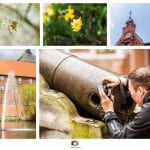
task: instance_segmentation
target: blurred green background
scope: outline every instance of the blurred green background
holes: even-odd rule
[[[43,19],[43,41],[44,45],[106,45],[107,43],[107,5],[105,4],[74,4],[56,4],[52,3],[54,4],[45,4],[44,6]]]

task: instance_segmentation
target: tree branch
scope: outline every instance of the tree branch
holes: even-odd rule
[[[29,3],[26,9],[25,14],[25,18],[27,18],[28,13],[30,10],[32,6],[32,3]]]

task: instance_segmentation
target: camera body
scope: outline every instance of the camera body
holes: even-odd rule
[[[108,81],[104,81],[103,83],[98,86],[98,89],[101,89],[102,88],[105,93],[110,99],[111,101],[111,95],[113,95],[114,99],[113,103],[114,107],[114,111],[116,112],[118,117],[121,121],[123,123],[127,122],[126,121],[127,116],[130,117],[132,117],[134,108],[135,108],[136,103],[133,100],[128,90],[128,87],[126,86],[120,86],[120,85],[112,87],[107,87]]]
[[[113,87],[107,87],[108,81],[104,81],[103,84],[99,85],[98,89],[99,88],[102,88],[106,95],[110,98],[111,98],[111,95],[113,91]]]
[[[114,88],[110,87],[107,87],[108,81],[104,81],[102,85],[103,87],[103,89],[106,95],[110,98],[111,98],[112,90]]]

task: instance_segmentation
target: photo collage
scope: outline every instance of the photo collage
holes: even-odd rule
[[[79,146],[78,140],[73,139],[150,139],[150,118],[147,113],[150,113],[150,39],[149,35],[150,19],[150,3],[121,3],[103,1],[90,3],[59,2],[51,1],[39,1],[35,2],[7,3],[0,2],[0,139],[72,139],[70,146],[75,147]]]

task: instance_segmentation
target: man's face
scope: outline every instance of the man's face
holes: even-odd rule
[[[139,88],[136,89],[136,91],[133,87],[131,80],[129,78],[129,84],[128,82],[129,86],[129,91],[131,96],[136,103],[140,106],[142,106],[143,102],[143,97],[141,95]]]

